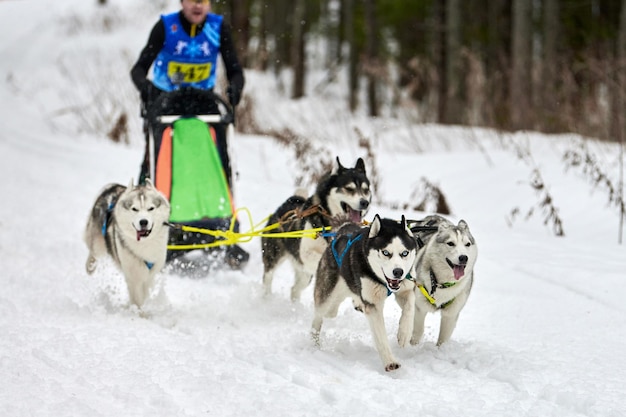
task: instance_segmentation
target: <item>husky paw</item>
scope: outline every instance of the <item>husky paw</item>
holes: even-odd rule
[[[320,332],[315,330],[312,330],[311,333],[311,337],[316,347],[319,348],[321,347],[320,338]]]
[[[437,347],[440,347],[448,341],[448,339],[444,340],[438,340],[436,344]]]
[[[399,332],[397,337],[399,346],[403,348],[407,346],[409,342],[409,336],[408,334],[404,334]],[[412,339],[410,342],[412,343]]]
[[[416,329],[418,330],[414,329],[410,342],[411,345],[415,345],[419,344],[419,343],[422,338],[424,332],[422,327],[422,329]]]
[[[243,270],[247,264],[249,260],[249,253],[237,245],[227,246],[225,253],[225,260],[231,269],[236,270]]]
[[[385,371],[389,372],[392,371],[399,369],[402,366],[398,363],[390,363],[385,366]]]

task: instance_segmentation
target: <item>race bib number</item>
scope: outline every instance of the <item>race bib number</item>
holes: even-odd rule
[[[168,65],[168,75],[170,79],[177,83],[194,83],[203,81],[209,78],[211,67],[211,63],[194,64],[174,62],[170,62]]]

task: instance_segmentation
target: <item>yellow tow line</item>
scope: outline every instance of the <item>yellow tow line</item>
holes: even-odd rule
[[[320,233],[330,231],[330,227],[325,227],[311,229],[280,232],[269,232],[280,227],[281,223],[276,223],[263,227],[261,226],[269,220],[269,216],[265,218],[262,222],[252,226],[251,230],[243,233],[235,232],[234,229],[238,213],[242,211],[246,213],[250,224],[252,224],[252,216],[247,208],[241,208],[236,210],[233,216],[228,230],[216,230],[199,228],[183,225],[175,225],[171,226],[186,232],[199,233],[212,236],[216,239],[212,242],[204,244],[186,244],[188,245],[175,244],[166,246],[168,250],[187,250],[200,249],[234,244],[251,241],[255,237],[282,238],[302,238],[306,237],[315,239],[320,236]]]

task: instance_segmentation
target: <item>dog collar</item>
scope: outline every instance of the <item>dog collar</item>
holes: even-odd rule
[[[441,289],[445,288],[449,288],[454,286],[458,283],[456,282],[447,282],[440,284],[438,283],[435,275],[433,270],[431,268],[430,272],[431,286],[431,290],[430,294],[431,296],[435,293],[436,289],[441,288]]]
[[[432,305],[438,308],[442,309],[450,305],[455,299],[454,298],[439,306],[437,306],[437,302],[434,296],[435,293],[438,288],[449,288],[455,286],[457,282],[448,282],[440,284],[437,282],[436,277],[433,270],[431,268],[430,273],[431,283],[431,287],[430,294],[426,289],[423,284],[417,284],[420,291],[429,302]]]

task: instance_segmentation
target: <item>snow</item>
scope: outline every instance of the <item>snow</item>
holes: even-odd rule
[[[602,187],[593,184],[580,168],[567,169],[561,157],[566,150],[580,149],[581,138],[574,135],[546,136],[531,132],[500,134],[491,130],[418,124],[386,118],[371,120],[342,110],[341,92],[328,91],[294,103],[279,94],[271,77],[249,71],[247,92],[257,103],[257,112],[269,127],[288,127],[315,139],[320,161],[339,155],[346,166],[366,152],[355,144],[353,127],[357,124],[372,141],[379,181],[375,203],[368,215],[420,218],[429,213],[391,208],[407,202],[422,176],[441,188],[452,209],[451,220],[466,219],[477,240],[479,251],[474,288],[450,342],[437,348],[438,316],[429,316],[423,342],[401,350],[394,341],[400,310],[391,298],[385,308],[388,337],[402,368],[387,374],[376,353],[366,320],[347,303],[335,319],[325,321],[319,349],[308,335],[313,311],[311,286],[297,303],[290,303],[291,270],[286,266],[278,271],[272,297],[262,297],[260,239],[243,244],[252,256],[246,271],[220,271],[200,280],[165,274],[161,275],[167,300],[155,299],[147,319],[130,306],[121,275],[109,263],[88,277],[83,266],[88,252],[81,238],[88,212],[98,191],[110,181],[124,184],[137,175],[143,148],[139,116],[131,117],[131,143],[116,145],[105,138],[106,130],[81,119],[81,114],[116,115],[121,107],[135,116],[138,100],[127,73],[160,10],[175,10],[179,1],[117,0],[104,10],[91,1],[61,0],[43,6],[34,0],[0,0],[0,191],[0,388],[1,416],[244,416],[346,416],[350,415],[489,416],[625,416],[623,385],[626,363],[625,248],[618,243],[619,214]],[[238,134],[232,144],[239,174],[236,186],[237,205],[249,209],[254,222],[260,222],[294,191],[299,166],[292,151],[268,137]],[[556,238],[537,207],[529,219],[523,217],[540,199],[528,183],[533,168],[540,172],[566,233]],[[619,177],[618,148],[589,140],[588,147],[615,185]],[[514,222],[508,220],[514,207],[522,213]]]

